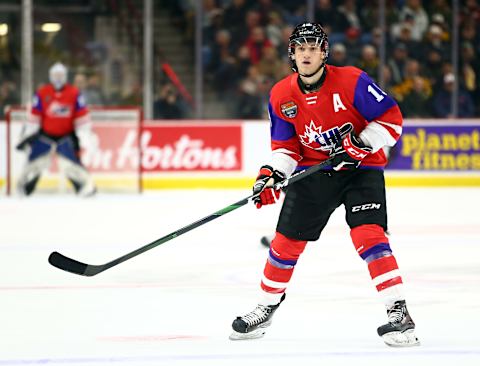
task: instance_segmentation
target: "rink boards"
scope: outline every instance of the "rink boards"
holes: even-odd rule
[[[247,188],[251,185],[259,166],[268,161],[270,156],[270,142],[269,123],[265,121],[153,121],[145,122],[140,130],[137,125],[104,121],[93,126],[98,140],[91,149],[83,152],[83,159],[100,189],[113,191],[149,189],[236,188]],[[480,120],[407,120],[404,125],[402,137],[398,144],[390,152],[390,162],[386,171],[387,186],[480,186]],[[20,135],[21,124],[11,123],[10,166],[13,182],[25,159],[25,155],[14,151],[15,137]],[[5,123],[0,123],[0,186],[4,190],[7,174],[7,144]],[[41,187],[53,189],[61,185],[55,166],[41,180]]]

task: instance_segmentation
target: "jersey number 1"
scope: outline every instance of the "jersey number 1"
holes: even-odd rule
[[[381,102],[384,98],[384,95],[386,95],[386,93],[384,92],[374,84],[370,84],[369,84],[367,88],[367,91],[372,94],[375,98],[377,102]],[[382,94],[381,94],[378,92],[379,90]],[[373,85],[374,85],[376,86],[374,87]],[[377,88],[378,90],[377,92]]]

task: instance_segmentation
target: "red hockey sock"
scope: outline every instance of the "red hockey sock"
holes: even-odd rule
[[[300,255],[305,248],[307,242],[288,238],[277,232],[274,239],[272,241],[262,280],[261,285],[262,290],[267,293],[275,296],[271,297],[272,301],[267,301],[274,303],[279,301],[279,297],[284,293],[293,273],[294,267]]]
[[[385,235],[383,228],[378,225],[364,225],[353,228],[351,231],[352,240],[360,256],[368,265],[370,275],[377,290],[384,300],[385,304],[389,305],[398,300],[404,299],[402,287],[402,280],[395,257],[392,253],[388,240]]]

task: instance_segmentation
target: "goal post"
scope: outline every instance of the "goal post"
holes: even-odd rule
[[[92,124],[92,139],[87,147],[81,150],[81,158],[82,162],[92,176],[99,192],[107,193],[112,192],[137,193],[142,191],[142,170],[139,163],[141,159],[140,138],[142,126],[142,116],[141,109],[136,107],[89,107]],[[16,194],[17,186],[17,181],[26,162],[27,153],[16,149],[20,137],[23,124],[29,117],[29,111],[24,107],[11,107],[6,112],[6,126],[4,130],[6,145],[6,156],[3,170],[5,176],[2,180],[5,187],[0,190],[6,194]],[[51,160],[48,170],[43,173],[36,190],[40,193],[55,193],[74,190],[61,172],[56,156],[54,155]]]

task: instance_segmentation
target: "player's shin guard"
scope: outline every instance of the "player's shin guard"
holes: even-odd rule
[[[415,325],[409,314],[405,303],[403,291],[403,283],[396,260],[391,250],[388,240],[385,235],[383,228],[377,225],[363,225],[352,229],[351,234],[352,240],[360,256],[367,264],[371,277],[378,292],[381,296],[387,309],[388,323],[378,328],[378,333],[383,339],[387,345],[400,347],[405,346],[419,345],[418,339],[414,334]]]

